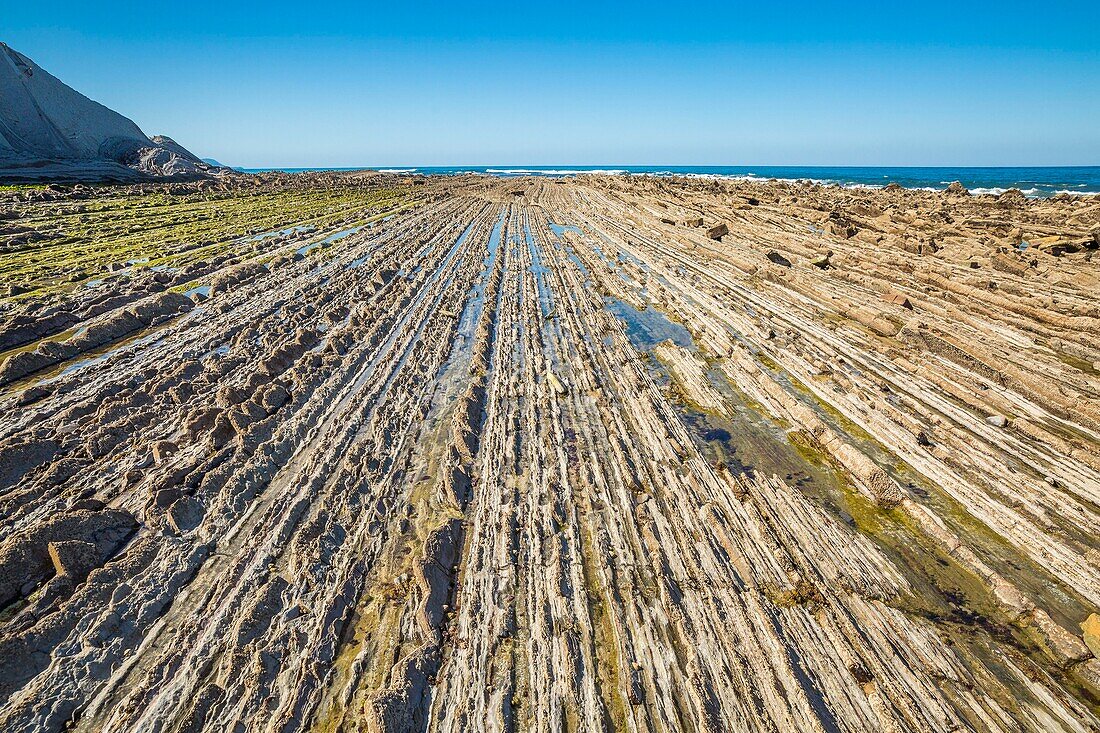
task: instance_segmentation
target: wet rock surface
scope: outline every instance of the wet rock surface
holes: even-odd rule
[[[0,260],[35,286],[0,301],[0,567],[0,729],[7,731],[388,731],[543,730],[1092,731],[1100,727],[1100,544],[1100,312],[1095,248],[1100,202],[881,189],[857,191],[807,184],[584,176],[570,179],[405,178],[375,174],[316,174],[239,180],[217,195],[226,209],[255,195],[256,217],[269,217],[281,195],[320,202],[307,218],[266,219],[174,264],[179,273],[115,271],[111,289],[44,287],[48,275]],[[162,200],[172,185],[101,192],[65,190],[42,202],[11,195],[2,204],[43,229],[56,207]],[[192,207],[210,206],[203,192],[179,193]]]

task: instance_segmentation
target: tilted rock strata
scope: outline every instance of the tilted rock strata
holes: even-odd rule
[[[241,250],[206,272],[209,295],[194,300],[168,293],[70,308],[62,320],[8,318],[7,388],[0,401],[0,727],[7,731],[250,730],[1096,730],[1100,667],[1092,649],[1100,590],[1100,470],[1094,242],[1100,206],[1089,200],[1034,202],[902,191],[852,192],[830,187],[605,177],[512,181],[463,176],[421,183],[413,206],[353,230],[346,223]],[[1019,247],[1040,236],[1068,243],[1057,251]]]

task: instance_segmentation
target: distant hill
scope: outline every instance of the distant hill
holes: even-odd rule
[[[202,162],[206,163],[211,166],[216,167],[230,167],[212,158],[201,158]]]
[[[0,180],[140,180],[152,178],[194,178],[206,176],[212,167],[168,137],[160,136],[149,137],[130,119],[84,96],[42,69],[28,58],[0,41]]]

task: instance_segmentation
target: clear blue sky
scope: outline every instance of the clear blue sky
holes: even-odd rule
[[[0,38],[84,94],[132,118],[149,134],[166,133],[199,154],[246,167],[268,166],[485,164],[884,165],[1100,165],[1100,3],[1094,2],[802,2],[701,3],[447,2],[253,2],[189,0],[172,4],[80,1],[10,2],[0,11]]]

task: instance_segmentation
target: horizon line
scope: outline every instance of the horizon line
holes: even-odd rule
[[[1100,168],[1100,164],[1011,164],[989,165],[939,164],[905,165],[875,164],[856,165],[852,164],[703,164],[642,163],[545,163],[541,164],[527,163],[458,163],[400,164],[351,164],[293,165],[289,164],[237,165],[223,164],[229,167],[250,170],[289,168],[318,169],[342,169],[355,170],[445,168],[492,168],[511,169],[570,168],[618,169],[629,168],[804,168],[897,169],[985,169],[1026,168]]]

